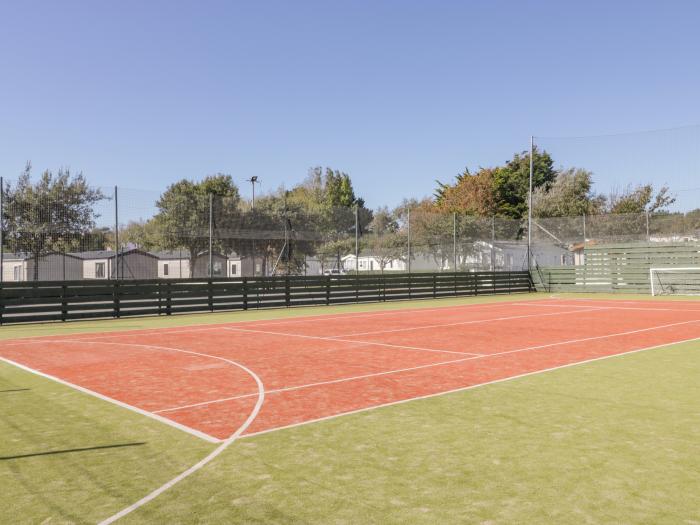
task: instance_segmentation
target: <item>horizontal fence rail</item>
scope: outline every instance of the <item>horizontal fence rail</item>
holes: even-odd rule
[[[563,267],[534,267],[532,273],[533,282],[538,289],[550,292],[576,292],[637,293],[646,294],[650,293],[650,269],[700,267],[700,243],[695,242],[673,243],[618,243],[586,247],[584,251],[585,257],[582,265]]]
[[[218,280],[206,279],[102,281],[24,282],[3,284],[0,288],[0,324],[154,315],[169,315],[181,313],[353,303],[531,292],[534,288],[528,271],[485,272],[425,273],[378,275],[300,276],[262,277]]]

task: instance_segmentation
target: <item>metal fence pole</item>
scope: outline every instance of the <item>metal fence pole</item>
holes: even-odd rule
[[[213,247],[213,194],[209,193],[209,251],[209,278],[211,279],[213,276],[213,255],[212,251]]]
[[[583,242],[585,246],[586,240],[586,215],[584,212],[582,216],[583,222]]]
[[[650,240],[650,236],[649,217],[649,211],[647,210],[645,210],[646,224],[646,238],[648,243]]]
[[[492,216],[492,221],[491,250],[491,272],[495,271],[496,267],[495,262],[495,216]]]
[[[528,196],[528,236],[527,259],[528,272],[531,272],[531,254],[532,232],[532,192],[533,182],[534,160],[533,161],[534,153],[534,136],[531,136],[530,141],[529,185]]]
[[[114,189],[115,211],[115,268],[114,270],[116,279],[119,280],[119,254],[120,250],[119,243],[119,226],[118,203],[118,188],[115,184]],[[111,273],[108,269],[107,271]]]
[[[355,269],[356,275],[359,275],[359,208],[357,205],[355,208]]]
[[[457,237],[456,216],[456,212],[453,212],[453,271],[457,273]]]
[[[4,181],[3,177],[0,177],[0,283],[4,282],[3,281],[4,273],[4,230]]]
[[[411,273],[411,231],[410,210],[410,206],[407,210],[407,251],[408,261],[407,265],[408,273]]]

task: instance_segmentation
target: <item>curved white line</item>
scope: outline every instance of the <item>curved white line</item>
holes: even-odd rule
[[[235,441],[250,425],[254,421],[262,407],[265,395],[265,388],[259,376],[245,366],[237,362],[221,357],[187,350],[160,346],[129,343],[77,340],[61,340],[60,342],[85,343],[107,345],[131,346],[177,352],[211,358],[223,361],[238,367],[252,377],[258,386],[258,396],[255,406],[243,424],[228,438],[204,458],[177,476],[134,503],[100,522],[99,525],[108,525],[123,517],[156,498],[164,492],[203,467],[218,456]]]

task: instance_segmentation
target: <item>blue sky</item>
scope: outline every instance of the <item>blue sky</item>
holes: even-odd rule
[[[13,179],[29,159],[37,171],[64,166],[83,172],[94,185],[160,190],[180,177],[197,178],[216,172],[231,173],[248,195],[245,179],[258,174],[265,191],[302,180],[311,166],[326,165],[351,173],[357,191],[372,206],[398,203],[403,198],[432,194],[435,179],[449,180],[463,168],[498,164],[528,146],[529,136],[594,135],[700,123],[700,38],[697,31],[700,2],[422,1],[175,2],[64,2],[3,2],[0,6],[0,174]],[[625,153],[611,141],[541,141],[554,152],[557,162],[593,168],[601,191],[637,180],[669,183],[676,189],[700,188],[697,129],[675,133],[625,141]],[[679,207],[700,207],[700,191],[682,191]]]

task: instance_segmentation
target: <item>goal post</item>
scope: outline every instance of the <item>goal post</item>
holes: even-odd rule
[[[651,296],[665,295],[700,295],[700,267],[669,267],[665,268],[650,268],[649,273]]]

